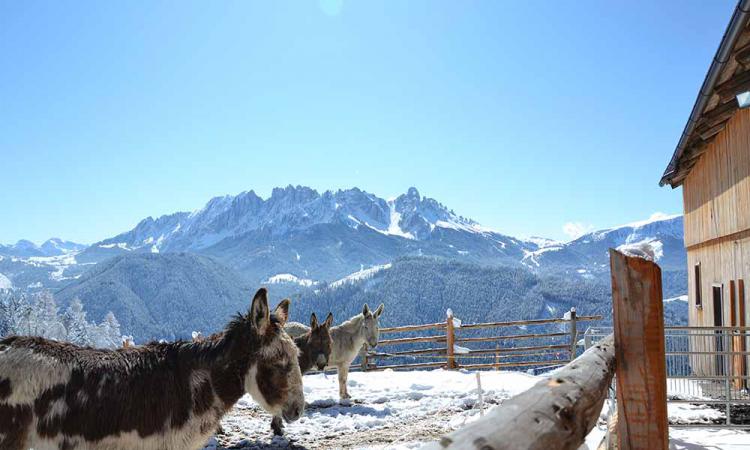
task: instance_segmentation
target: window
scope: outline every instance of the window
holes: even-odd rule
[[[698,308],[702,308],[701,284],[701,280],[700,263],[694,265],[694,286],[695,306]]]

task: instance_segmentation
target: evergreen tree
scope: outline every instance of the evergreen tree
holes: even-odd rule
[[[72,343],[79,345],[90,345],[89,331],[90,325],[86,320],[86,313],[79,298],[74,298],[70,305],[66,310],[63,316],[63,323],[67,332],[67,340]]]

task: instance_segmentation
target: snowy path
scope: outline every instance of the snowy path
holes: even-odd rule
[[[343,448],[381,448],[408,447],[434,439],[478,417],[476,377],[471,372],[436,370],[432,371],[351,373],[349,377],[349,390],[355,401],[348,403],[338,403],[337,376],[317,374],[304,376],[305,394],[309,405],[303,417],[297,422],[286,425],[286,439],[272,439],[270,428],[270,416],[264,412],[248,397],[244,397],[221,423],[225,433],[217,437],[217,449],[228,448],[255,449],[273,448],[312,449]],[[532,386],[539,379],[522,373],[510,372],[482,372],[485,410]]]
[[[231,413],[222,420],[223,433],[215,438],[205,450],[234,449],[290,449],[294,450],[315,449],[396,449],[415,448],[478,418],[476,377],[473,372],[435,370],[431,371],[351,373],[349,377],[349,389],[355,401],[344,403],[338,402],[337,376],[317,374],[304,377],[305,393],[308,404],[305,414],[299,421],[286,425],[286,438],[273,438],[270,428],[270,417],[247,396],[240,400]],[[684,430],[670,429],[671,448],[678,450],[722,449],[731,450],[750,450],[750,434],[741,431],[698,429]],[[530,387],[540,379],[524,373],[486,371],[481,373],[486,411]],[[707,411],[688,405],[670,405],[670,416],[695,419],[716,411]],[[603,435],[603,424],[593,430],[582,449],[595,448]]]

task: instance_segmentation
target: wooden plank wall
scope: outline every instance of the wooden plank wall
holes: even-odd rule
[[[695,165],[683,184],[683,197],[685,213],[685,246],[690,247],[726,236],[750,230],[750,109],[738,111],[727,124],[726,128],[720,133]]]
[[[746,283],[750,278],[750,237],[733,241],[726,241],[711,245],[699,246],[698,248],[688,249],[689,323],[695,326],[714,326],[713,294],[712,289],[714,285],[721,285],[723,289],[723,300],[724,310],[722,314],[724,326],[745,326],[750,323],[750,293]],[[714,358],[696,356],[691,362],[694,368],[699,374],[706,375],[714,374],[716,370]],[[692,339],[691,348],[697,351],[716,351],[714,341],[705,337]],[[700,262],[702,308],[695,307],[695,281],[694,266]],[[733,322],[731,308],[733,294],[734,296],[734,320]],[[746,361],[744,367],[749,367],[750,361]],[[733,286],[736,293],[731,294]],[[747,348],[748,342],[742,344]]]
[[[727,241],[712,245],[688,250],[688,291],[690,300],[689,317],[689,324],[699,326],[713,326],[713,313],[712,286],[720,283],[724,288],[724,299],[725,309],[723,317],[726,325],[731,323],[729,311],[729,285],[731,280],[750,280],[750,237],[734,241]],[[695,308],[695,279],[694,266],[700,262],[702,308]],[[745,323],[750,323],[750,305],[745,305]],[[746,299],[749,293],[745,292]],[[741,320],[738,315],[737,321]],[[736,283],[736,288],[740,287]]]

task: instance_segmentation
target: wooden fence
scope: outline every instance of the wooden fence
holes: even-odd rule
[[[563,365],[575,359],[578,340],[578,322],[600,320],[601,316],[577,316],[574,307],[563,318],[463,324],[448,309],[446,322],[385,328],[380,328],[381,338],[376,349],[360,352],[360,370],[374,370],[395,369],[406,370],[426,368],[467,369],[491,369],[533,367],[550,367]]]

